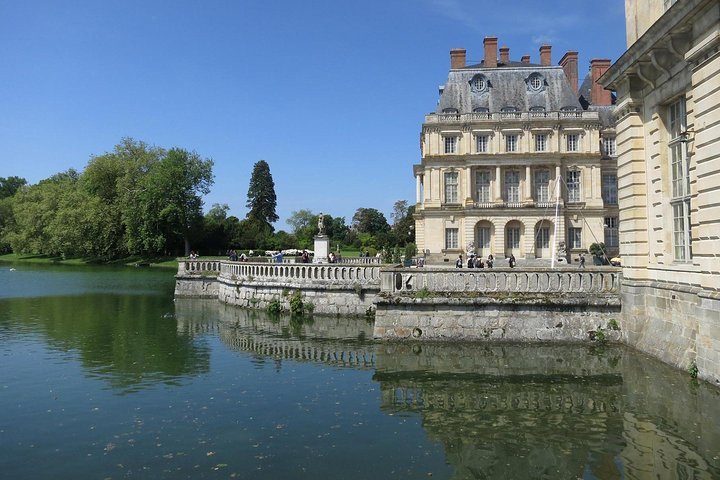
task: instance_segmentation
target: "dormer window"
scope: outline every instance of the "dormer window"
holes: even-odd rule
[[[475,113],[489,113],[489,108],[485,107],[476,107],[478,108],[474,108],[473,111]]]
[[[451,114],[455,114],[459,113],[458,109],[454,108],[446,108],[442,110],[442,113]]]
[[[528,77],[527,82],[528,88],[532,91],[538,92],[542,90],[544,86],[544,80],[541,75],[537,73],[533,73]]]
[[[483,75],[477,75],[472,78],[470,82],[471,90],[476,93],[482,93],[488,91],[488,82],[487,78]]]
[[[518,111],[517,107],[511,106],[506,106],[501,109],[501,112],[506,113],[516,112]]]

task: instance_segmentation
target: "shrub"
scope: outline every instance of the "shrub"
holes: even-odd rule
[[[282,304],[279,299],[275,298],[266,306],[268,313],[269,313],[273,315],[277,315],[283,312],[284,309]]]

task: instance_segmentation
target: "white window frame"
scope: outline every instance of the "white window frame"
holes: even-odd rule
[[[518,151],[518,134],[505,134],[505,151],[510,153]]]
[[[517,170],[505,170],[504,175],[504,198],[507,203],[520,203],[520,172]]]
[[[543,224],[536,227],[535,238],[536,236],[536,249],[546,249],[550,248],[550,231],[549,227]]]
[[[691,218],[689,161],[687,151],[687,118],[685,97],[680,97],[669,105],[667,109],[668,158],[671,186],[671,196],[670,203],[672,211],[672,229],[673,257],[676,262],[688,262],[692,259],[691,238]]]
[[[612,248],[619,248],[619,221],[618,217],[604,217],[604,242],[607,247]]]
[[[568,227],[568,244],[569,248],[574,249],[582,249],[582,227]]]
[[[549,186],[550,174],[549,170],[544,169],[534,170],[533,178],[534,184],[534,198],[535,202],[549,202]]]
[[[582,202],[582,172],[579,170],[568,170],[566,178],[567,192],[567,199],[568,203],[578,203]]]
[[[506,227],[506,249],[520,249],[520,227],[512,227]]]
[[[445,249],[448,250],[459,249],[459,228],[445,228]]]
[[[535,151],[538,152],[546,152],[547,150],[547,140],[548,136],[549,135],[545,134],[540,133],[542,134],[536,134],[534,135],[535,139]]]
[[[489,135],[485,134],[478,134],[475,136],[476,140],[476,153],[489,153]]]
[[[566,152],[580,152],[580,135],[576,133],[569,133],[565,135],[566,141]]]
[[[448,171],[444,173],[444,203],[451,204],[455,204],[459,203],[459,172],[455,171]]]
[[[603,152],[606,157],[616,157],[616,137],[603,137]]]
[[[489,203],[491,200],[491,195],[492,191],[491,187],[492,183],[492,173],[488,170],[477,170],[476,173],[476,196],[477,202],[482,203]]]
[[[446,136],[443,136],[444,150],[444,154],[456,154],[457,152],[458,137],[454,135],[450,135]]]

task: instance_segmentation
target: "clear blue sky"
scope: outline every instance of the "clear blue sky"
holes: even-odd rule
[[[498,36],[500,45],[508,45],[513,61],[528,53],[532,62],[539,62],[538,46],[550,42],[555,65],[567,50],[579,50],[581,82],[592,58],[617,59],[625,49],[624,1],[548,0],[489,1],[467,0],[225,0],[172,0],[74,1],[0,0],[0,176],[22,176],[32,184],[68,168],[83,169],[90,157],[110,151],[125,135],[162,147],[182,147],[214,160],[215,185],[204,204],[227,203],[233,214],[243,219],[252,164],[263,158],[269,163],[278,198],[279,230],[292,211],[304,208],[350,219],[358,207],[375,208],[389,215],[396,200],[414,202],[415,185],[411,166],[420,161],[419,134],[424,114],[435,109],[438,87],[446,81],[451,47],[467,48],[468,63],[482,60],[484,36]]]

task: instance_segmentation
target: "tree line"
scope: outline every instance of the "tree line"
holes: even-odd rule
[[[213,183],[213,161],[181,148],[164,149],[125,137],[111,152],[91,157],[82,173],[70,168],[30,186],[20,177],[0,177],[0,251],[110,261],[136,256],[150,257],[188,255],[192,249],[206,255],[224,254],[228,249],[245,250],[276,250],[292,248],[312,248],[320,213],[304,209],[293,212],[287,222],[292,231],[275,231],[277,198],[269,164],[262,159],[254,164],[247,196],[247,215],[243,219],[230,215],[228,204],[214,204],[204,215],[202,197],[208,194]],[[335,245],[369,251],[397,249],[408,245],[413,249],[414,233],[413,206],[408,207],[406,200],[394,204],[391,226],[382,213],[373,208],[358,208],[348,226],[345,218],[323,213],[324,230]]]

